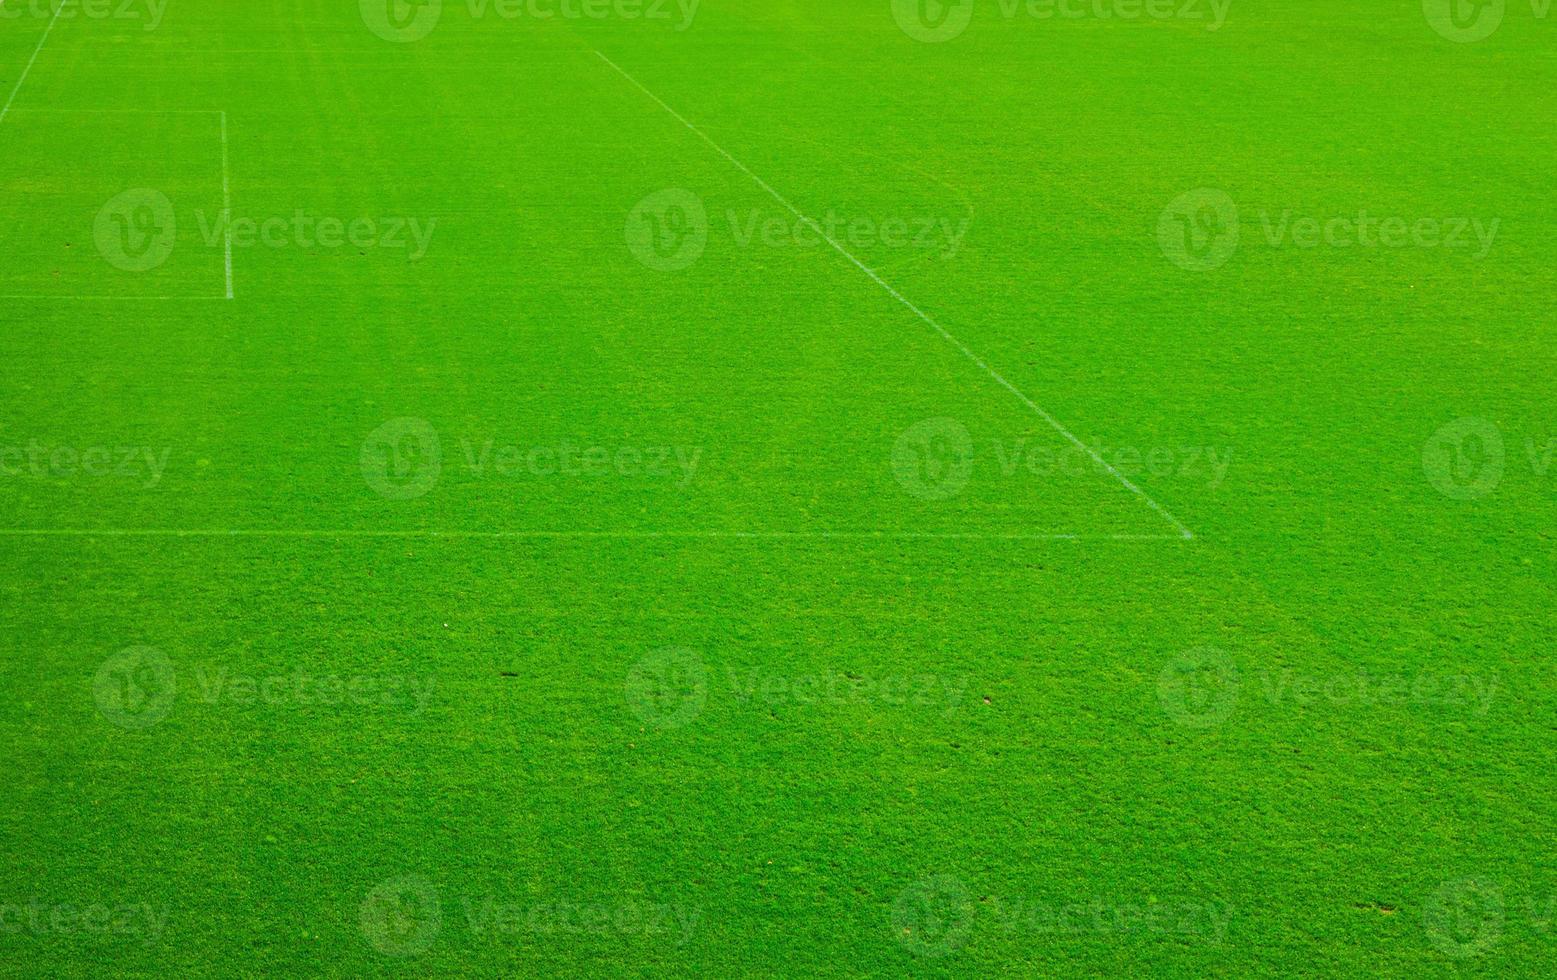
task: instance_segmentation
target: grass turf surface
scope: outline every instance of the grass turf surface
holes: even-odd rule
[[[0,816],[0,962],[7,973],[1040,974],[1543,974],[1556,958],[1553,780],[1551,379],[1553,22],[1513,2],[1490,38],[1457,44],[1415,3],[1234,3],[1216,30],[1203,18],[1039,18],[980,2],[958,37],[923,44],[885,2],[704,0],[692,18],[510,17],[448,1],[424,38],[388,42],[372,4],[184,3],[131,18],[14,7],[0,25],[0,318],[0,627],[8,802]],[[357,244],[321,245],[319,219],[358,222]],[[1094,466],[1042,412],[1116,467]],[[835,250],[782,203],[829,229]]]

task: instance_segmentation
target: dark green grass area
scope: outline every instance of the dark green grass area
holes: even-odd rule
[[[155,16],[68,16],[23,6],[0,27],[0,428],[0,731],[8,805],[0,808],[0,969],[7,975],[1427,975],[1545,976],[1557,962],[1557,687],[1551,672],[1557,507],[1552,331],[1557,22],[1514,0],[1491,36],[1462,44],[1437,33],[1420,3],[1232,3],[1219,27],[1188,17],[1040,17],[977,0],[965,31],[939,44],[912,39],[919,7],[880,0],[703,0],[693,17],[514,17],[448,0],[425,38],[392,42],[374,34],[375,5],[176,1]],[[1398,245],[1324,238],[1327,223],[1365,213],[1407,229]],[[359,242],[324,244],[319,220],[360,228]]]

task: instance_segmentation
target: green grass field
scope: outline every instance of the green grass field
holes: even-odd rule
[[[6,0],[0,14],[0,653],[0,970],[4,975],[957,976],[1550,976],[1557,965],[1556,386],[1557,24],[1544,0],[1036,0],[336,0]]]

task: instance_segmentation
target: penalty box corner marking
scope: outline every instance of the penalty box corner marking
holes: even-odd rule
[[[196,295],[173,296],[23,294],[5,294],[7,299],[133,301],[158,300],[234,300],[233,247],[231,221],[232,212],[228,119],[226,110],[175,108],[26,108],[16,112],[41,114],[144,115],[207,115],[217,117],[220,143],[225,294],[221,297]],[[8,102],[5,114],[0,114],[0,123],[11,110]],[[20,87],[19,83],[12,93],[12,100]]]
[[[1171,525],[1181,539],[1194,540],[1194,534],[1164,507],[991,366],[986,361],[841,244],[830,236],[811,218],[802,212],[768,183],[681,114],[599,50],[591,48],[597,57],[758,186],[896,301],[928,326],[1038,416],[1069,443],[1082,451],[1130,492]]]

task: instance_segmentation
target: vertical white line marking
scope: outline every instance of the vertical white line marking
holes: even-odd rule
[[[226,294],[227,301],[234,299],[231,217],[231,205],[227,124],[227,114],[224,109],[220,113],[223,207],[224,247]]]

